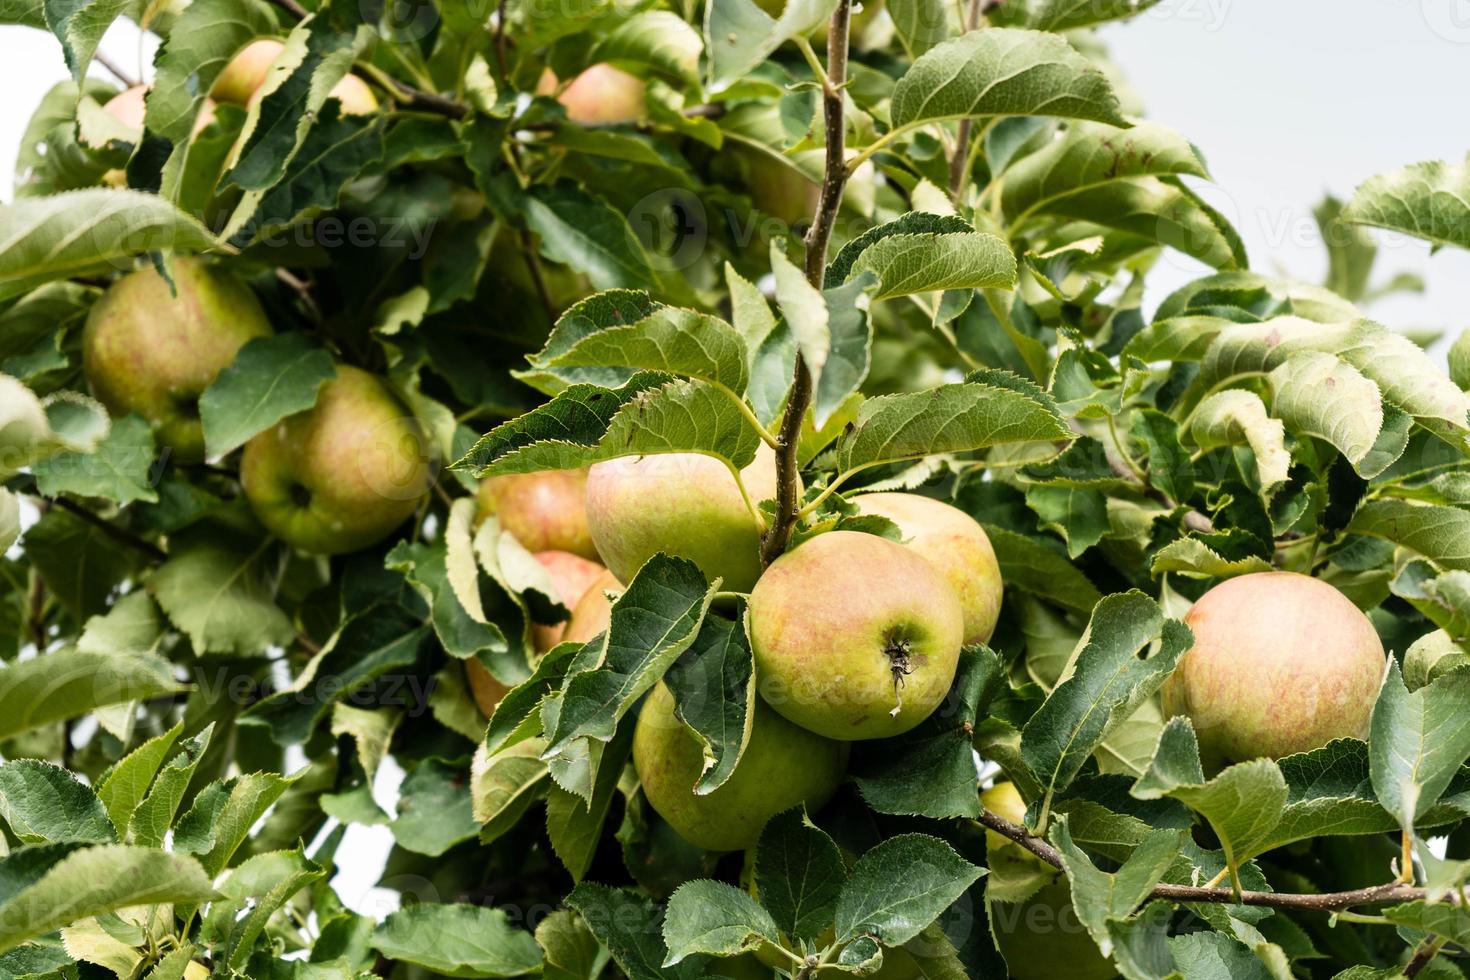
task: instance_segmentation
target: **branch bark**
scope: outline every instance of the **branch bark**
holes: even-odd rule
[[[823,288],[829,243],[846,183],[844,88],[847,72],[850,14],[850,0],[839,0],[829,22],[826,75],[822,80],[825,141],[824,175],[816,212],[804,238],[804,271],[809,284],[818,289]],[[796,354],[793,381],[777,439],[777,488],[775,516],[762,541],[762,562],[768,565],[783,553],[798,520],[800,500],[797,453],[803,420],[812,400],[813,378],[800,352]]]
[[[958,197],[968,176],[966,172],[966,164],[969,158],[969,145],[972,128],[972,118],[966,117],[961,120],[957,129],[956,144],[950,161],[949,172],[950,189],[952,196]],[[977,29],[982,9],[982,0],[970,0],[965,32],[969,33]]]
[[[161,563],[167,560],[168,556],[166,552],[154,544],[126,529],[119,526],[65,497],[57,497],[51,502],[82,520],[93,525],[118,542],[136,550],[155,563]]]
[[[1240,904],[1296,911],[1332,912],[1346,910],[1359,905],[1393,903],[1424,900],[1427,894],[1424,889],[1396,882],[1343,892],[1313,894],[1245,891],[1238,895],[1229,887],[1205,887],[1162,884],[1156,886],[1148,897],[1178,903]],[[1051,866],[1062,869],[1061,855],[1050,843],[1027,832],[1025,828],[987,810],[982,810],[978,822],[1022,847]]]

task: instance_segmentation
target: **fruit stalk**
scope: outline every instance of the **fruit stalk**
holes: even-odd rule
[[[828,248],[847,177],[845,154],[845,122],[842,90],[846,82],[851,0],[839,0],[830,20],[827,48],[828,65],[822,81],[826,152],[823,182],[815,214],[804,238],[805,254],[804,269],[808,282],[817,289],[823,289]],[[777,456],[778,477],[775,517],[762,540],[761,559],[765,566],[783,553],[798,519],[800,489],[797,455],[802,423],[813,395],[813,380],[801,352],[796,354],[792,385],[778,435]]]

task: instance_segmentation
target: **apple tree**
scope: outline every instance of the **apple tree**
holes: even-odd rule
[[[1364,310],[1406,280],[1375,281],[1373,227],[1470,249],[1470,168],[1417,162],[1319,206],[1330,274],[1321,286],[1253,271],[1237,230],[1199,194],[1210,170],[1188,134],[1148,120],[1093,30],[1157,2],[790,0],[544,4],[528,0],[4,0],[0,18],[59,46],[70,80],[37,93],[0,232],[0,978],[670,977],[1456,978],[1470,943],[1470,341],[1441,358]],[[148,64],[118,67],[98,47],[119,18],[161,41]],[[1203,272],[1165,296],[1151,272],[1182,256]]]

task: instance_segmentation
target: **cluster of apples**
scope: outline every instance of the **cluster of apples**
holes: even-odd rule
[[[851,741],[896,736],[917,726],[941,704],[951,687],[962,645],[988,640],[998,617],[1002,588],[999,566],[984,530],[971,517],[943,502],[910,493],[873,493],[856,498],[862,513],[886,517],[901,529],[903,544],[869,533],[840,530],[819,534],[761,570],[759,526],[729,469],[717,459],[693,453],[620,458],[595,464],[586,472],[560,472],[487,478],[479,499],[545,566],[572,616],[562,626],[537,630],[542,650],[562,640],[584,642],[608,627],[612,597],[659,551],[691,560],[723,589],[749,594],[748,625],[759,689],[745,752],[728,780],[711,794],[696,796],[693,786],[705,767],[700,744],[675,715],[673,694],[660,683],[642,707],[632,748],[635,766],[651,806],[688,841],[712,851],[749,848],[770,816],[801,803],[819,807],[843,779]],[[775,455],[765,447],[740,476],[748,495],[757,501],[776,495]],[[471,661],[468,680],[483,711],[491,714],[505,690],[486,670]]]
[[[321,387],[315,407],[288,417],[246,442],[240,464],[241,486],[257,517],[274,535],[305,551],[331,555],[357,550],[382,539],[413,513],[427,493],[432,473],[422,434],[413,416],[379,378],[356,367],[338,363],[335,376]],[[199,398],[247,342],[274,333],[263,307],[249,287],[219,266],[201,258],[177,257],[169,263],[173,286],[150,265],[115,280],[90,311],[83,334],[83,367],[91,389],[115,417],[135,412],[149,422],[160,445],[179,463],[199,462],[206,455]]]

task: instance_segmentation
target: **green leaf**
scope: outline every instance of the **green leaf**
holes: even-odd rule
[[[280,797],[295,779],[268,773],[253,773],[211,783],[199,792],[190,808],[179,820],[174,830],[173,844],[176,851],[197,855],[201,864],[210,875],[217,874],[229,865],[232,856],[249,835],[251,828]]]
[[[547,980],[586,980],[597,977],[605,965],[607,954],[581,918],[570,910],[560,909],[549,914],[536,925],[535,937],[543,952],[544,961],[541,975]]]
[[[215,959],[233,970],[239,970],[254,950],[256,942],[265,932],[270,919],[300,890],[324,878],[326,871],[308,861],[300,851],[279,851],[255,855],[232,870],[221,883],[219,890],[225,900],[213,902],[201,925],[201,938],[216,950]],[[241,909],[249,910],[240,916]]]
[[[388,959],[413,964],[443,976],[472,978],[493,977],[512,977],[536,971],[541,963],[540,949],[530,934],[512,926],[504,910],[473,905],[418,903],[392,913],[373,932],[370,945]]]
[[[1357,189],[1339,218],[1344,222],[1369,225],[1400,232],[1435,243],[1470,248],[1470,165],[1426,161],[1373,177]]]
[[[1442,902],[1410,902],[1383,908],[1381,914],[1391,922],[1397,925],[1443,937],[1458,946],[1470,945],[1470,912],[1460,905]]]
[[[320,387],[336,375],[331,356],[305,333],[293,332],[249,341],[202,395],[198,404],[209,456],[224,456],[284,418],[314,407]]]
[[[671,967],[693,954],[704,953],[719,956],[733,956],[757,947],[763,942],[779,942],[776,924],[769,913],[747,893],[723,882],[702,879],[682,884],[670,898],[663,925],[663,937],[669,952],[663,964]]]
[[[869,313],[868,277],[857,277],[842,286],[824,290],[822,295],[826,306],[831,347],[821,374],[816,380],[811,422],[817,430],[826,427],[849,406],[869,371],[874,329]],[[788,369],[783,356],[780,363],[784,373],[773,387],[776,402],[785,397],[794,368]]]
[[[778,18],[771,17],[751,0],[716,0],[706,6],[704,32],[706,49],[709,53],[709,79],[711,87],[718,87],[741,78],[770,57],[785,41],[808,33],[827,21],[835,5],[834,0],[788,0]]]
[[[472,767],[470,788],[473,814],[476,821],[484,825],[480,832],[482,842],[498,838],[517,823],[531,805],[544,797],[548,789],[549,773],[547,765],[540,757],[546,745],[539,737],[514,742],[491,754],[481,747],[476,753]]]
[[[117,840],[116,831],[96,793],[68,770],[44,761],[32,759],[17,759],[0,764],[0,814],[13,834],[24,843],[111,843]]]
[[[663,678],[674,697],[676,715],[700,741],[706,765],[694,787],[695,794],[706,794],[718,788],[730,777],[749,739],[756,698],[753,659],[744,625],[743,602],[733,619],[706,616],[690,648],[669,667]]]
[[[131,0],[45,0],[43,7],[46,25],[61,43],[64,58],[74,80],[80,83],[86,74],[98,44],[115,19],[133,7]]]
[[[1205,818],[1217,835],[1233,878],[1239,887],[1239,866],[1266,850],[1272,842],[1272,834],[1282,817],[1289,794],[1284,775],[1274,760],[1264,759],[1233,765],[1206,782],[1193,727],[1186,717],[1174,717],[1165,726],[1152,761],[1130,791],[1137,799],[1151,800],[1166,797],[1178,800]]]
[[[151,789],[133,811],[126,839],[144,846],[157,847],[161,846],[177,812],[192,778],[212,738],[213,726],[211,722],[198,734],[180,745],[179,750],[161,770]]]
[[[189,139],[197,116],[217,78],[235,54],[255,37],[273,35],[278,25],[270,5],[260,0],[200,0],[184,8],[168,31],[167,40],[154,60],[154,82],[147,98],[146,128],[180,145]]]
[[[1026,489],[1026,502],[1040,520],[1042,527],[1053,530],[1066,542],[1068,554],[1074,560],[1100,541],[1111,529],[1107,507],[1107,498],[1097,489],[1069,486],[1031,486]]]
[[[1051,829],[1050,838],[1060,855],[1069,882],[1073,904],[1078,916],[1105,956],[1111,955],[1113,941],[1107,925],[1111,922],[1127,920],[1149,897],[1154,887],[1161,882],[1181,853],[1185,836],[1184,831],[1163,829],[1151,832],[1115,873],[1103,871],[1074,843],[1065,818],[1060,816]]]
[[[575,882],[581,882],[590,867],[602,837],[603,827],[631,751],[634,726],[631,720],[625,719],[613,741],[602,754],[590,801],[557,786],[549,787],[547,802],[547,835],[556,854]]]
[[[234,166],[223,178],[222,186],[238,186],[247,193],[246,213],[249,209],[248,201],[258,200],[259,195],[283,179],[326,103],[332,88],[347,74],[368,33],[367,25],[358,25],[358,36],[336,30],[318,14],[296,24],[286,39],[284,48],[257,94]],[[238,208],[230,224],[237,225],[242,209]]]
[[[231,653],[248,656],[262,654],[271,646],[286,646],[295,636],[295,628],[274,600],[277,579],[280,573],[280,560],[267,537],[251,550],[247,542],[239,542],[220,536],[193,536],[176,544],[169,558],[149,579],[149,589],[172,622],[188,636],[197,653]]]
[[[598,40],[589,57],[591,61],[644,65],[663,73],[697,91],[699,58],[703,50],[703,43],[698,33],[688,22],[671,11],[652,10],[634,14]]]
[[[1255,457],[1258,480],[1263,488],[1273,488],[1287,481],[1291,460],[1285,445],[1285,428],[1281,420],[1270,417],[1259,396],[1245,389],[1231,389],[1218,392],[1204,399],[1195,410],[1189,429],[1191,440],[1202,449],[1227,448],[1243,442],[1249,445]]]
[[[1382,400],[1377,386],[1350,365],[1331,354],[1314,351],[1301,351],[1286,357],[1269,375],[1273,413],[1296,432],[1321,438],[1334,446],[1356,467],[1376,444],[1384,419]]]
[[[1025,763],[1040,780],[1045,795],[1037,825],[1044,826],[1049,802],[1072,783],[1089,757],[1108,735],[1159,689],[1194,640],[1187,626],[1177,620],[1166,619],[1160,605],[1144,594],[1136,591],[1106,596],[1093,609],[1083,645],[1075,656],[1072,675],[1062,681],[1022,729],[1020,752]],[[1159,648],[1150,657],[1141,657],[1157,640]]]
[[[1082,614],[1088,614],[1102,597],[1096,586],[1062,554],[1059,547],[1054,549],[1041,541],[992,524],[982,524],[995,552],[1007,587],[1026,592]]]
[[[47,281],[103,272],[130,265],[127,260],[150,251],[199,252],[213,247],[216,241],[205,226],[156,195],[127,190],[90,189],[36,198],[24,198],[0,209],[0,283],[0,297],[19,295]]]
[[[596,289],[635,288],[655,288],[661,284],[649,257],[622,212],[578,187],[560,183],[555,186],[533,185],[521,203],[526,223],[539,238],[542,253],[548,258],[584,273]]]
[[[854,864],[837,900],[835,925],[838,942],[847,942],[865,934],[889,946],[903,944],[919,934],[986,872],[971,864],[940,839],[921,834],[905,834],[889,838],[864,853]]]
[[[267,189],[247,189],[221,236],[240,246],[269,239],[272,232],[285,229],[296,221],[336,207],[346,185],[383,158],[385,122],[383,116],[366,117],[342,113],[339,100],[330,99],[319,112],[281,176]]]
[[[1277,980],[1248,946],[1233,938],[1217,932],[1204,931],[1182,935],[1170,936],[1167,941],[1168,949],[1178,970],[1176,975],[1201,980]]]
[[[570,678],[561,693],[555,724],[548,726],[546,757],[549,761],[561,756],[571,758],[583,750],[578,743],[611,741],[622,718],[641,697],[654,686],[671,663],[694,643],[716,590],[691,561],[658,554],[643,566],[613,607],[600,664]],[[591,799],[591,780],[576,790],[585,799]]]
[[[528,358],[533,368],[546,369],[565,367],[621,367],[662,372],[705,380],[741,394],[747,385],[747,353],[741,335],[723,319],[691,310],[663,306],[655,308],[644,317],[626,325],[611,325],[587,333],[585,317],[570,320],[564,316],[541,354]]]
[[[630,980],[692,980],[708,975],[703,956],[689,956],[672,967],[663,967],[668,952],[662,938],[661,911],[645,896],[637,892],[584,882],[576,887],[565,899],[565,904],[577,912],[596,938],[609,952],[614,962]]]
[[[476,448],[467,459],[483,460],[482,476],[535,472],[550,469],[577,469],[601,460],[625,456],[694,451],[719,458],[737,470],[752,462],[761,438],[742,409],[723,391],[700,381],[676,381],[642,393],[624,404],[595,445],[580,444],[553,438],[497,453]],[[509,440],[498,440],[499,429],[490,433],[480,445],[497,442],[504,446]]]
[[[1186,410],[1206,394],[1241,379],[1267,375],[1292,354],[1305,349],[1335,354],[1377,384],[1385,401],[1419,419],[1442,420],[1458,430],[1466,429],[1470,397],[1455,385],[1433,359],[1411,340],[1369,320],[1329,323],[1319,323],[1296,316],[1279,316],[1260,322],[1234,324],[1221,330],[1210,344],[1202,360],[1198,376],[1178,402]]]
[[[1238,559],[1227,559],[1197,537],[1183,537],[1169,543],[1155,552],[1150,568],[1153,575],[1176,573],[1199,579],[1223,579],[1239,575],[1271,571],[1273,567],[1266,560],[1256,555],[1247,555]]]
[[[1009,0],[993,10],[988,15],[992,23],[1003,26],[1019,26],[1059,33],[1109,21],[1131,18],[1156,5],[1161,0]]]
[[[928,235],[887,235],[867,247],[854,261],[850,277],[871,273],[878,282],[872,298],[877,300],[947,289],[1008,288],[1016,282],[1016,262],[1010,246],[1000,237],[980,232]]]
[[[884,6],[893,22],[894,28],[904,46],[913,54],[921,54],[939,43],[949,39],[954,32],[950,7],[939,0],[889,0]]]
[[[1455,507],[1421,504],[1399,499],[1385,498],[1366,502],[1356,511],[1346,530],[1348,534],[1360,534],[1381,538],[1424,557],[1440,567],[1470,572],[1470,513]]]
[[[106,845],[76,850],[51,866],[45,873],[11,893],[0,907],[0,953],[12,949],[29,938],[41,936],[74,921],[132,906],[165,903],[202,903],[216,896],[208,876],[194,858],[147,848],[118,845]],[[0,878],[6,878],[5,865],[25,859],[25,850],[0,860]]]
[[[413,767],[401,784],[396,817],[390,826],[395,842],[405,850],[434,857],[441,855],[457,844],[476,836],[480,826],[472,811],[470,779],[462,768],[433,757],[422,760]]]
[[[156,502],[158,497],[151,484],[151,470],[154,459],[154,440],[147,422],[136,415],[130,415],[112,424],[107,434],[91,453],[63,452],[39,462],[33,468],[38,488],[43,495],[53,497],[68,493],[78,496],[108,499],[121,506],[137,501]]]
[[[132,551],[119,548],[117,541],[96,523],[84,520],[60,508],[51,508],[25,533],[23,547],[46,587],[73,620],[79,622],[105,610],[107,601],[114,588],[136,568],[136,556]]]
[[[1417,691],[1441,675],[1460,666],[1470,665],[1470,656],[1445,630],[1441,629],[1424,634],[1408,647],[1403,658],[1403,679],[1409,691]]]
[[[837,902],[847,877],[841,853],[834,841],[808,819],[801,808],[794,808],[772,818],[763,829],[756,852],[755,879],[761,900],[781,932],[798,940],[813,942],[835,921]]]
[[[824,295],[808,281],[803,271],[791,262],[785,253],[783,241],[772,239],[769,252],[777,305],[809,372],[815,380],[822,375],[832,344],[829,322],[829,313]]]
[[[128,829],[134,812],[143,799],[183,729],[181,722],[167,731],[143,743],[116,763],[102,776],[97,785],[97,794],[113,826],[124,833]]]
[[[1174,130],[1156,123],[1143,122],[1122,130],[1106,125],[1081,122],[1069,125],[1059,139],[1052,140],[1035,153],[1027,154],[1005,171],[1001,194],[1002,209],[1013,227],[1062,198],[1118,181],[1147,176],[1210,176],[1195,147]]]
[[[1373,789],[1384,808],[1394,815],[1404,833],[1413,834],[1417,821],[1439,801],[1451,780],[1470,757],[1470,720],[1463,709],[1470,692],[1470,669],[1453,669],[1412,693],[1406,688],[1397,661],[1391,660],[1372,715],[1369,743],[1370,770]]]
[[[971,732],[984,720],[985,710],[1003,682],[1003,668],[996,654],[983,645],[961,650],[959,665],[944,711],[937,711],[903,736],[857,745],[849,770],[867,805],[882,813],[923,816],[938,819],[979,816],[979,801],[975,789],[975,774]]]
[[[91,653],[65,649],[9,664],[0,669],[0,738],[6,738],[60,721],[81,717],[100,707],[152,698],[184,689],[174,679],[172,665],[158,656],[109,653]]]
[[[1041,115],[1092,120],[1127,127],[1112,89],[1102,72],[1056,34],[1007,28],[995,28],[970,33],[936,46],[917,58],[894,88],[890,112],[894,129],[947,119],[968,117]]]
[[[842,472],[941,453],[973,451],[1008,443],[1070,440],[1072,434],[1053,407],[1018,390],[977,383],[947,384],[923,391],[870,398],[861,405],[855,423],[843,435],[832,452],[832,464]]]

